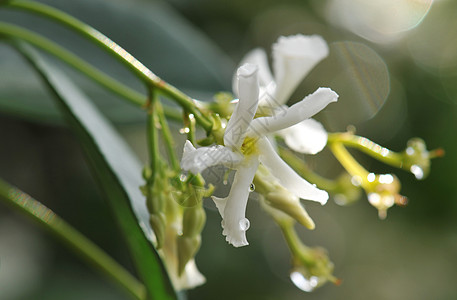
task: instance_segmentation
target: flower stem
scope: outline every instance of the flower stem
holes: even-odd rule
[[[312,256],[307,255],[309,248],[302,243],[296,232],[294,228],[295,221],[291,221],[287,220],[288,221],[283,221],[277,222],[281,230],[288,245],[290,250],[293,257],[299,257],[311,265],[313,262]]]
[[[203,115],[201,113],[191,98],[173,86],[165,82],[146,67],[129,53],[113,41],[92,27],[61,11],[40,3],[27,1],[13,1],[7,5],[12,8],[25,10],[37,14],[41,15],[54,20],[68,27],[85,37],[110,54],[123,64],[148,85],[151,85],[158,89],[162,94],[173,99],[186,110],[194,114],[197,121],[208,133],[211,130],[213,123]]]
[[[403,155],[390,150],[377,144],[366,138],[355,135],[349,132],[344,132],[340,133],[329,133],[328,138],[328,144],[336,143],[340,143],[346,145],[346,146],[355,148],[365,153],[382,162],[387,164],[398,168],[402,168],[404,159]]]
[[[181,170],[179,161],[176,156],[176,154],[174,148],[174,141],[168,125],[168,123],[165,117],[164,112],[162,105],[158,100],[155,107],[160,125],[162,130],[162,135],[164,139],[167,152],[169,158],[172,166],[175,171],[180,172],[180,169]]]
[[[37,34],[25,29],[12,25],[0,22],[0,35],[18,38],[40,48],[58,58],[95,81],[106,88],[123,97],[133,104],[140,107],[144,105],[146,101],[146,97],[140,93],[133,90],[123,84],[100,71],[70,52],[51,41]]]
[[[313,172],[309,167],[303,160],[299,158],[291,151],[284,148],[279,147],[278,149],[281,157],[301,176],[307,180],[314,183],[320,188],[328,191],[332,191],[338,188],[338,184],[334,180],[330,180],[319,175]]]
[[[330,148],[333,153],[338,160],[347,171],[353,176],[359,176],[362,181],[362,186],[364,186],[368,183],[367,179],[369,172],[357,162],[347,150],[341,143],[334,142],[330,144]]]
[[[191,143],[195,145],[196,141],[195,134],[195,119],[193,115],[188,113],[189,112],[185,112],[183,113],[184,123],[185,127],[188,128],[187,139],[192,142]]]
[[[59,217],[51,210],[30,196],[0,179],[0,199],[2,199],[14,208],[22,212],[48,230],[62,241],[71,249],[80,256],[101,271],[112,280],[124,288],[134,298],[140,300],[146,299],[146,290],[142,283],[141,283],[106,253],[83,235]]]
[[[158,119],[156,108],[158,101],[158,97],[156,92],[154,88],[150,86],[149,94],[149,98],[147,108],[147,134],[148,146],[150,162],[150,166],[152,174],[150,177],[150,182],[148,182],[151,186],[155,179],[155,175],[159,166],[160,156],[157,125]]]

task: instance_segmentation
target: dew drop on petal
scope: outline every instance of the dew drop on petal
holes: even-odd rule
[[[249,188],[249,192],[254,192],[255,190],[255,185],[252,183],[251,183]]]
[[[417,165],[412,165],[410,169],[411,173],[413,173],[415,175],[416,179],[418,179],[419,180],[424,178],[424,172],[422,168]]]
[[[307,278],[301,273],[297,271],[293,271],[290,275],[290,278],[296,287],[303,291],[307,292],[311,292],[316,288],[319,283],[319,278],[315,276],[311,276],[309,279]]]
[[[240,230],[241,229],[242,231],[246,231],[248,230],[250,226],[250,221],[246,218],[244,218],[239,221]]]

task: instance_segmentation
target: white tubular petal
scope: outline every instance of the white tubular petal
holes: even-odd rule
[[[248,53],[243,59],[241,64],[249,63],[250,64],[254,64],[258,66],[259,70],[259,85],[265,87],[273,81],[273,77],[270,70],[267,56],[264,50],[260,48],[256,48]]]
[[[297,86],[310,71],[313,67],[323,59],[328,56],[329,50],[325,41],[322,37],[315,35],[309,36],[297,35],[286,37],[279,37],[278,42],[273,45],[273,68],[277,85],[276,98],[279,103],[285,104]]]
[[[327,192],[319,189],[302,178],[283,161],[276,152],[266,138],[261,138],[258,142],[258,146],[261,151],[260,158],[259,156],[260,161],[279,181],[285,188],[298,197],[303,199],[315,201],[321,203],[323,206],[327,201],[329,196]]]
[[[295,125],[277,132],[281,136],[283,137],[288,147],[295,151],[300,153],[311,154],[315,154],[319,152],[324,148],[327,143],[328,134],[321,123],[313,119],[307,119]]]
[[[271,81],[266,87],[262,87],[260,88],[259,99],[259,110],[264,110],[267,115],[270,115],[273,110],[277,107],[281,105],[281,104],[276,101],[275,95],[276,85],[274,81]],[[260,111],[261,115],[263,113]]]
[[[262,136],[272,132],[287,128],[311,117],[326,107],[330,102],[336,102],[338,98],[338,94],[337,94],[329,88],[320,88],[312,94],[306,97],[301,101],[288,108],[282,109],[278,109],[274,115],[270,117],[262,117],[254,119],[250,125],[248,135],[255,135]]]
[[[246,207],[250,191],[250,187],[259,163],[257,157],[254,157],[238,168],[228,197],[224,198],[218,198],[213,196],[212,198],[216,205],[223,220],[222,221],[223,235],[226,236],[226,241],[236,247],[247,246],[246,232],[249,227],[249,221],[245,216]]]
[[[195,288],[193,287],[199,286],[205,283],[206,279],[205,278],[199,271],[195,263],[194,259],[191,259],[186,265],[183,274],[180,276],[175,285],[176,290],[181,290]]]
[[[238,78],[239,102],[237,103],[233,113],[227,125],[224,136],[224,145],[230,147],[235,150],[240,148],[243,142],[247,128],[251,122],[257,109],[259,93],[258,74],[258,69],[256,65],[249,64],[245,64],[239,68],[237,72]]]
[[[267,86],[273,81],[273,77],[270,70],[267,56],[265,52],[262,48],[256,48],[247,53],[243,58],[240,64],[240,66],[247,63],[257,65],[259,70],[258,77],[259,75],[259,82],[261,89]],[[232,80],[232,89],[234,94],[238,96],[238,78],[237,73],[235,73]]]
[[[189,171],[195,174],[200,173],[205,169],[215,165],[222,164],[232,168],[242,161],[243,157],[241,154],[233,152],[232,150],[226,147],[220,145],[209,147],[204,147],[196,149],[188,139],[184,146],[183,154],[181,162],[181,168],[186,171]]]

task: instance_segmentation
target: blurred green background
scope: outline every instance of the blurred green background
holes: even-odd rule
[[[329,44],[330,56],[316,67],[296,91],[291,101],[297,101],[320,86],[329,86],[340,94],[340,100],[318,116],[329,131],[344,131],[348,125],[355,125],[358,133],[393,150],[402,151],[410,137],[422,137],[430,149],[442,147],[447,156],[433,161],[430,176],[419,182],[410,174],[384,166],[362,155],[356,157],[371,171],[397,174],[402,183],[402,193],[411,200],[406,208],[392,207],[385,221],[378,220],[376,211],[364,198],[349,207],[340,207],[331,201],[324,207],[310,203],[305,205],[318,226],[314,231],[299,230],[306,245],[326,247],[335,266],[335,275],[343,280],[341,286],[327,285],[309,294],[299,290],[288,280],[290,264],[288,251],[278,229],[260,208],[254,194],[249,204],[247,216],[252,223],[247,235],[251,245],[237,250],[226,243],[221,234],[220,217],[208,201],[208,221],[203,234],[203,245],[197,257],[199,267],[208,283],[186,293],[189,299],[457,299],[457,237],[456,152],[457,54],[457,2],[451,0],[429,1],[424,0],[380,1],[347,0],[283,1],[263,0],[249,1],[199,0],[139,1],[112,0],[44,1],[67,12],[98,29],[120,44],[162,78],[196,98],[210,100],[215,91],[230,90],[232,73],[245,53],[255,47],[263,47],[270,54],[271,44],[280,36],[300,33],[322,35]],[[121,237],[86,165],[80,148],[61,121],[48,92],[42,86],[36,75],[6,43],[0,43],[0,176],[40,200],[130,269],[131,265]],[[28,220],[0,203],[0,299],[127,299],[125,294],[82,262],[69,251]],[[141,84],[112,59],[73,33],[39,17],[1,8],[0,20],[25,26],[48,37],[134,88],[142,90]],[[146,161],[145,133],[143,127],[144,115],[67,67],[61,65],[112,120],[141,158]],[[320,173],[335,178],[342,169],[328,152],[306,160]]]

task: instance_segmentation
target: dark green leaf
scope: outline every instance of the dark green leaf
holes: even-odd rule
[[[149,217],[144,197],[138,188],[144,182],[141,176],[142,166],[123,140],[96,108],[63,73],[53,66],[28,45],[19,42],[16,46],[38,72],[54,95],[60,109],[74,131],[82,146],[98,181],[103,190],[127,242],[138,272],[152,298],[157,299],[174,299],[176,296],[162,262],[152,244],[153,233],[148,221]]]

